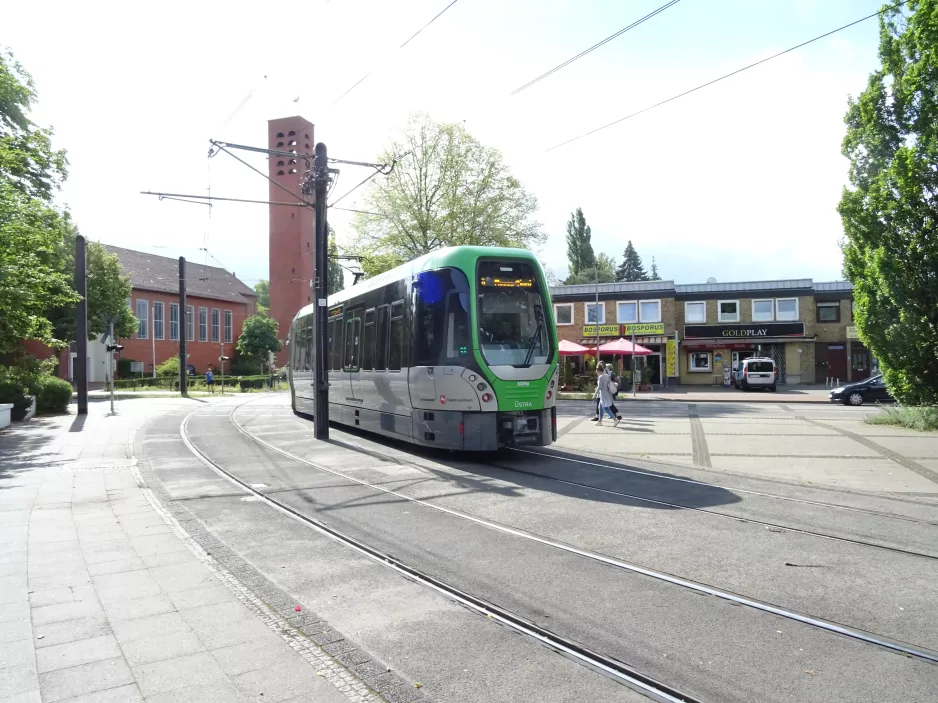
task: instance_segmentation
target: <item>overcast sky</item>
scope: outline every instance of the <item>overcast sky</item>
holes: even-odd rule
[[[411,111],[425,111],[438,121],[462,122],[481,141],[502,150],[511,169],[540,202],[539,218],[549,236],[541,257],[559,275],[566,270],[564,231],[569,212],[581,206],[593,231],[593,247],[620,260],[626,239],[631,239],[648,267],[654,255],[662,277],[684,283],[809,277],[826,281],[841,278],[841,224],[835,208],[847,176],[847,161],[839,154],[847,96],[859,94],[876,65],[877,22],[872,20],[552,152],[549,147],[873,12],[882,5],[876,0],[685,0],[513,98],[510,91],[651,11],[666,0],[460,0],[401,51],[400,44],[448,4],[449,0],[225,2],[106,3],[93,1],[6,5],[0,44],[9,46],[34,77],[40,97],[34,120],[55,126],[55,143],[69,152],[71,174],[62,195],[85,235],[94,240],[212,264],[221,263],[251,285],[267,276],[268,222],[265,206],[220,203],[213,209],[138,195],[142,189],[202,194],[267,199],[267,182],[224,154],[207,160],[208,138],[264,146],[267,119],[299,113],[315,123],[315,138],[328,144],[330,156],[371,161]],[[336,194],[360,181],[368,171],[344,167]],[[342,239],[350,235],[348,215],[333,211],[330,220]],[[367,72],[370,76],[335,106],[334,101]],[[264,155],[241,155],[265,171]],[[252,89],[253,96],[227,125],[229,116]]]

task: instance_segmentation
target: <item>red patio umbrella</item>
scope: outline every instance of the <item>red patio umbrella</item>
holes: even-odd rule
[[[600,345],[599,348],[600,353],[619,355],[647,355],[653,352],[649,349],[637,344],[633,345],[630,341],[620,337],[618,340]]]
[[[567,340],[561,340],[559,343],[559,352],[561,356],[573,356],[582,354],[591,353],[592,349]]]

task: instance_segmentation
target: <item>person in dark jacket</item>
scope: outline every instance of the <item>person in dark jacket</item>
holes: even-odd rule
[[[612,371],[611,365],[607,365],[603,362],[599,362],[597,371],[602,370],[617,386],[621,384],[621,378],[616,376]],[[610,407],[616,418],[617,424],[622,418],[614,402],[618,395],[618,389],[612,396],[613,402]],[[593,422],[598,422],[600,417],[600,400],[597,394],[595,397],[596,401],[595,415],[592,419]]]

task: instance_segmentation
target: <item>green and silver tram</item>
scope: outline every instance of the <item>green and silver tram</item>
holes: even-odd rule
[[[556,438],[555,402],[558,379],[558,346],[547,284],[537,259],[529,251],[503,248],[457,247],[433,252],[328,298],[327,316],[330,421],[421,444],[458,450],[489,451],[506,446],[551,444]],[[289,337],[289,370],[293,410],[299,414],[313,414],[315,385],[312,358],[314,304],[301,309],[293,320]]]

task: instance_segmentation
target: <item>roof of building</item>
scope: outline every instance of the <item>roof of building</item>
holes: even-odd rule
[[[109,245],[103,245],[107,251],[116,255],[120,261],[124,274],[129,276],[134,289],[172,293],[179,291],[178,266],[178,259],[166,257]],[[248,302],[247,298],[256,298],[255,291],[223,268],[204,265],[187,261],[186,270],[186,284],[187,294],[192,296],[243,303]]]
[[[732,282],[718,283],[676,284],[672,281],[649,281],[551,286],[550,292],[553,297],[574,297],[594,295],[598,292],[600,296],[618,293],[672,292],[679,296],[685,295],[704,296],[709,293],[741,293],[751,291],[773,291],[812,290],[816,292],[828,292],[853,291],[853,286],[849,281],[816,282],[809,278],[766,281]]]

